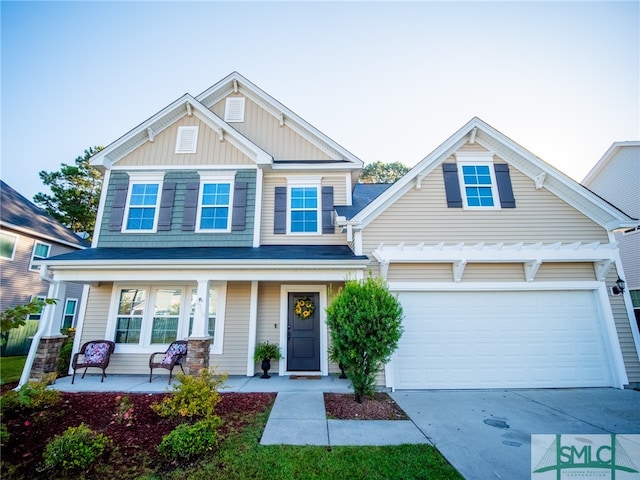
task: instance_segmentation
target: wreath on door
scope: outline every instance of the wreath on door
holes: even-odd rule
[[[308,319],[313,313],[315,309],[315,306],[313,302],[310,298],[309,297],[298,299],[295,305],[294,312],[300,319]]]

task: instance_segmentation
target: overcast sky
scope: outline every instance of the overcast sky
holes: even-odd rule
[[[1,1],[2,125],[1,178],[28,198],[46,189],[37,172],[59,170],[62,163],[72,164],[90,145],[106,146],[185,93],[197,95],[235,70],[367,163],[399,161],[412,167],[476,115],[510,138],[579,182],[615,141],[640,140],[640,2],[372,2],[15,2]]]

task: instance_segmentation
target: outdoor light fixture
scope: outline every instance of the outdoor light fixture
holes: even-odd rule
[[[616,280],[616,285],[612,287],[612,292],[615,296],[616,295],[622,294],[625,290],[625,281],[618,277],[617,282]]]

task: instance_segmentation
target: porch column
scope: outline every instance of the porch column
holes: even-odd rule
[[[34,336],[20,380],[20,385],[32,381],[38,381],[48,374],[57,372],[57,367],[60,351],[64,340],[68,336],[60,334],[60,328],[64,314],[66,290],[66,282],[61,282],[50,280],[50,284],[47,297],[57,299],[57,303],[53,305],[45,305],[42,311],[38,330]]]
[[[188,347],[186,363],[186,373],[189,375],[197,375],[203,369],[209,369],[209,350],[212,339],[208,332],[209,296],[209,280],[198,280],[197,297],[194,315],[192,331],[191,335],[188,339]]]
[[[249,322],[248,348],[247,359],[247,376],[252,377],[255,373],[255,367],[254,352],[256,344],[257,324],[258,294],[259,281],[252,281],[251,284],[250,305]]]

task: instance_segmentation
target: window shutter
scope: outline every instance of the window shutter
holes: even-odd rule
[[[274,223],[274,234],[286,234],[286,223],[287,201],[287,187],[275,187],[275,200]]]
[[[236,182],[234,188],[233,212],[232,215],[232,231],[241,231],[245,230],[246,215],[247,189],[248,185],[247,182]]]
[[[114,186],[115,190],[109,222],[109,231],[117,231],[121,230],[122,226],[127,197],[129,183],[119,183]]]
[[[448,208],[461,208],[463,207],[458,175],[457,170],[457,165],[454,163],[442,163],[447,203]]]
[[[515,208],[516,206],[511,183],[509,168],[508,164],[494,164],[494,168],[500,199],[501,208]]]
[[[333,234],[335,230],[333,219],[334,203],[333,186],[323,186],[322,189],[322,234]]]
[[[182,230],[185,231],[194,231],[195,227],[198,202],[199,183],[188,183],[186,187],[186,192],[184,208]]]
[[[176,184],[175,182],[167,182],[163,184],[157,231],[169,231],[171,228],[172,215]]]

